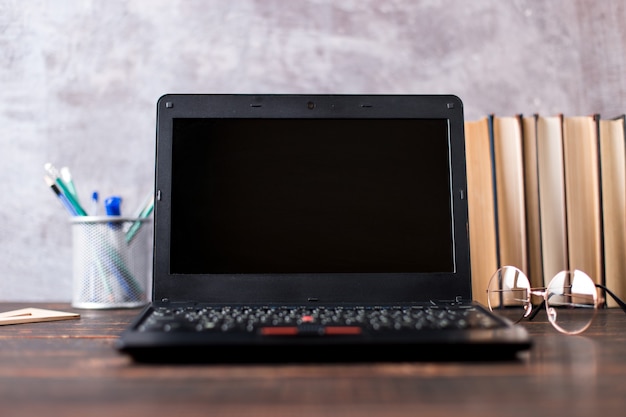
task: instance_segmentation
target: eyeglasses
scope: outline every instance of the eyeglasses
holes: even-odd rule
[[[590,325],[596,314],[598,308],[604,304],[604,298],[598,296],[598,288],[610,295],[626,314],[626,304],[619,298],[603,285],[595,283],[587,274],[580,270],[566,271],[561,271],[553,277],[545,288],[531,288],[529,280],[521,270],[513,266],[503,266],[494,273],[489,282],[487,290],[488,307],[492,311],[505,308],[518,322],[525,318],[532,320],[541,309],[545,305],[549,322],[559,331],[566,334],[578,334],[584,332]],[[538,297],[542,299],[536,308],[532,301],[532,297]]]

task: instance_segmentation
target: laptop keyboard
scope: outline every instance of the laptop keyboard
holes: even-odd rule
[[[446,307],[403,306],[375,307],[258,307],[241,306],[237,307],[156,307],[139,327],[139,331],[148,332],[249,332],[269,336],[300,335],[354,335],[365,332],[399,331],[413,329],[467,329],[471,328],[488,329],[501,327],[502,323],[482,310],[474,306],[455,305]]]

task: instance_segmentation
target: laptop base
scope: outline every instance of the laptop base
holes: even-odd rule
[[[462,330],[453,329],[439,330],[368,332],[337,332],[330,334],[311,332],[270,332],[268,337],[261,332],[245,333],[214,332],[208,333],[189,331],[178,332],[174,334],[165,332],[140,331],[139,327],[153,311],[153,307],[149,305],[117,342],[116,347],[121,353],[127,354],[137,362],[150,363],[203,363],[212,364],[235,363],[351,363],[449,361],[477,362],[488,361],[510,361],[519,359],[519,353],[531,348],[532,342],[525,329],[497,315],[502,324],[499,328]],[[269,327],[270,329],[292,329],[285,327]]]

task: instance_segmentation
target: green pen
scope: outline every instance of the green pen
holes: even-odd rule
[[[126,233],[125,238],[127,243],[130,243],[137,233],[141,227],[143,223],[142,219],[147,218],[152,212],[154,208],[154,194],[151,194],[147,200],[146,204],[142,208],[137,216],[137,220],[133,223]]]
[[[68,167],[61,167],[60,172],[60,177],[67,187],[76,201],[76,202],[80,204],[80,201],[76,190],[71,173]]]
[[[85,210],[81,206],[75,198],[73,194],[68,187],[59,176],[59,173],[55,167],[50,163],[45,163],[44,168],[57,184],[62,192],[70,203],[74,208],[78,216],[86,216],[87,214]]]

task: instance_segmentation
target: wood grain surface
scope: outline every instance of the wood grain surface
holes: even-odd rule
[[[13,325],[0,328],[0,413],[3,417],[24,416],[269,416],[453,416],[623,416],[626,400],[623,394],[626,380],[626,315],[619,309],[601,310],[590,329],[581,336],[568,336],[557,333],[541,313],[532,323],[524,322],[535,341],[535,346],[517,361],[488,363],[419,362],[347,364],[211,365],[147,365],[134,363],[114,349],[113,342],[139,310],[74,310],[67,304],[46,303],[27,306],[80,312],[80,320]],[[21,303],[0,303],[0,311],[27,307]]]

